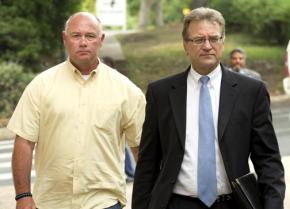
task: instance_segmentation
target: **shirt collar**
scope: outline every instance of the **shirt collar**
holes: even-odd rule
[[[215,69],[208,74],[206,75],[210,78],[209,83],[212,86],[216,86],[217,83],[220,82],[221,74],[221,67],[219,63]],[[198,84],[199,79],[203,76],[198,73],[193,69],[192,64],[191,66],[191,70],[190,68],[189,74],[190,78],[194,80],[194,82]]]
[[[71,72],[76,73],[80,76],[82,77],[82,75],[80,71],[70,62],[69,57],[67,58],[68,68]],[[91,71],[90,76],[96,74],[101,70],[101,67],[99,66],[103,65],[103,64],[99,58],[98,57],[98,61],[99,63],[95,69]]]

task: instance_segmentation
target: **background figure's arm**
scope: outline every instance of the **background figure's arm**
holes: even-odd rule
[[[28,192],[31,192],[31,184],[30,186],[31,178],[32,160],[33,156],[33,152],[35,143],[30,141],[26,140],[19,136],[16,136],[12,158],[12,166],[13,176],[15,191],[16,195]],[[17,202],[16,209],[36,209],[35,204],[32,198],[33,197],[26,197],[19,199]]]

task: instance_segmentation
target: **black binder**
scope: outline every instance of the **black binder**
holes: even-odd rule
[[[232,184],[233,191],[233,195],[238,205],[241,209],[263,209],[261,201],[260,191],[259,190],[256,177],[254,173],[249,173],[245,175],[238,178],[231,182]]]

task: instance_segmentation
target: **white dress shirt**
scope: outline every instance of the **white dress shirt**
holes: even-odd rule
[[[189,196],[197,197],[198,191],[197,185],[198,151],[198,121],[199,99],[199,95],[201,84],[199,80],[202,75],[198,74],[191,66],[191,68],[188,74],[187,83],[187,90],[186,113],[186,128],[185,151],[183,160],[179,174],[175,185],[172,193]],[[215,133],[216,164],[217,186],[218,195],[231,193],[231,189],[225,170],[224,165],[220,151],[219,144],[218,146],[217,131],[218,115],[220,95],[220,90],[222,74],[220,65],[218,65],[214,71],[207,75],[210,79],[208,83],[208,86],[210,93],[212,105]]]

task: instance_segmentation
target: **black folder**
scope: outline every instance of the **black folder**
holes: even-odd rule
[[[238,205],[241,209],[263,209],[262,205],[261,200],[260,192],[258,186],[256,176],[254,173],[249,173],[245,175],[235,179],[236,180],[232,181],[233,195]]]

